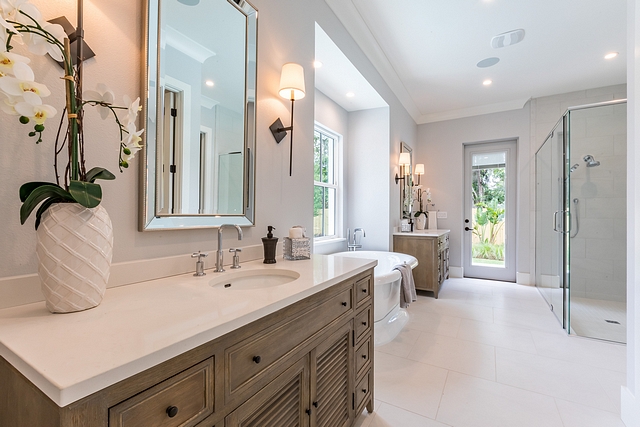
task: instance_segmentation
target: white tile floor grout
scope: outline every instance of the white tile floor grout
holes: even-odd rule
[[[468,279],[449,279],[444,283],[438,301],[427,294],[418,296],[418,301],[409,307],[411,318],[404,330],[393,342],[375,349],[375,410],[373,414],[362,413],[355,426],[363,427],[625,427],[620,418],[620,388],[625,382],[626,347],[622,345],[566,335],[536,288],[508,283]]]

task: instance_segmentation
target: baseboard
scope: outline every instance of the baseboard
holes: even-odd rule
[[[522,285],[532,286],[533,284],[531,281],[531,275],[528,273],[523,273],[517,272],[516,275],[516,283]]]
[[[195,270],[195,262],[188,253],[174,256],[117,263],[112,264],[109,281],[106,288],[110,288],[187,273]],[[43,295],[40,289],[40,282],[37,274],[0,278],[0,309],[44,301]],[[263,258],[263,248],[261,244],[252,246],[242,247],[241,262],[251,261]],[[215,267],[215,251],[212,251],[205,260],[206,270]],[[230,265],[233,259],[227,252],[224,265]],[[281,247],[279,243],[277,253],[281,255]]]
[[[640,426],[640,402],[631,392],[627,387],[623,386],[621,388],[621,418],[627,427],[631,427]]]
[[[463,267],[458,267],[450,266],[449,269],[449,274],[450,278],[463,278]]]

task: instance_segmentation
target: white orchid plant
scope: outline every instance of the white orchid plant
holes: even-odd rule
[[[141,110],[139,98],[134,101],[124,96],[125,107],[114,105],[115,94],[103,84],[99,84],[95,91],[85,91],[83,96],[81,76],[82,60],[74,67],[70,51],[70,42],[61,26],[43,21],[40,11],[27,0],[0,0],[0,109],[11,115],[15,115],[22,124],[36,123],[29,134],[37,144],[41,142],[47,119],[54,117],[59,111],[42,101],[52,93],[44,84],[36,82],[29,58],[12,52],[14,45],[25,45],[30,52],[36,55],[48,54],[55,60],[63,64],[66,101],[61,117],[55,142],[54,170],[57,182],[29,182],[20,187],[21,206],[20,219],[23,224],[37,206],[35,227],[38,228],[43,213],[54,203],[77,203],[88,208],[98,207],[102,198],[102,190],[96,180],[113,180],[116,176],[104,168],[97,167],[87,170],[85,166],[83,126],[84,106],[96,106],[103,120],[113,115],[120,132],[119,157],[119,168],[121,172],[141,148],[141,135],[143,131],[136,128],[137,114]],[[66,147],[68,160],[64,170],[62,183],[58,168],[58,157]],[[126,112],[125,120],[118,116],[119,111]],[[61,133],[66,118],[67,132]]]

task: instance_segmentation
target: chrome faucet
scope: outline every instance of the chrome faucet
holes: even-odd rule
[[[362,248],[362,245],[357,243],[357,233],[358,231],[362,232],[362,237],[366,237],[365,229],[361,228],[355,228],[353,234],[353,239],[351,242],[351,235],[349,227],[347,230],[347,243],[348,251],[354,251],[358,249]]]
[[[201,253],[201,251],[196,252],[198,253],[194,253],[190,256],[193,258],[197,258],[196,265],[196,271],[193,275],[197,277],[207,275],[204,271],[204,263],[202,259],[208,256],[208,254],[206,253]]]
[[[237,231],[238,235],[238,240],[242,240],[243,236],[242,229],[238,225],[232,224],[222,224],[218,229],[218,247],[216,261],[216,268],[213,272],[224,272],[223,263],[222,238],[222,232],[225,227],[235,227]]]

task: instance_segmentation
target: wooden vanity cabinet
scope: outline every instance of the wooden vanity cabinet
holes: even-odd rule
[[[162,426],[269,427],[305,426],[312,427],[350,427],[364,406],[373,411],[373,355],[370,347],[373,340],[372,315],[373,311],[372,284],[373,271],[369,270],[253,322],[230,333],[86,397],[61,409],[4,360],[0,358],[0,426],[98,427]]]
[[[411,234],[403,235],[393,235],[394,251],[411,255],[417,259],[419,264],[413,271],[415,285],[417,290],[430,291],[434,293],[434,296],[437,300],[440,287],[444,281],[449,278],[449,233],[445,233],[439,236],[420,236]]]

